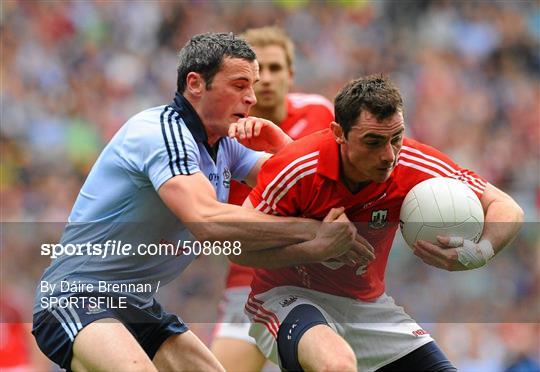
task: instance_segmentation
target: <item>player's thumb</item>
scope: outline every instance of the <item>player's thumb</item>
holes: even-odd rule
[[[344,213],[345,209],[344,207],[341,207],[337,208],[332,208],[328,214],[326,216],[323,221],[324,222],[331,222],[337,219],[341,215]]]

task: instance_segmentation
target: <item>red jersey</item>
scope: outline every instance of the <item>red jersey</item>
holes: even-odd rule
[[[0,302],[0,332],[1,336],[0,349],[0,370],[4,368],[29,366],[30,360],[28,342],[29,337],[27,335],[29,331],[25,326],[20,310],[16,308],[7,301],[10,297],[3,293]]]
[[[279,124],[281,129],[289,135],[294,140],[323,129],[329,128],[330,124],[334,119],[332,103],[324,97],[315,94],[291,93],[286,96],[287,117]],[[252,269],[247,267],[231,263],[230,270],[226,282],[226,288],[242,286],[249,286],[252,278]],[[250,193],[251,188],[244,184],[232,180],[228,203],[241,205]]]
[[[354,195],[340,180],[340,164],[339,147],[330,130],[324,130],[303,138],[291,144],[265,163],[259,175],[257,185],[249,196],[254,207],[262,212],[285,216],[295,216],[323,220],[332,207],[345,206],[348,218],[354,223],[359,233],[374,247],[376,259],[367,266],[350,267],[337,262],[300,265],[277,269],[256,269],[252,285],[252,292],[257,295],[274,287],[288,285],[303,287],[335,295],[369,301],[378,297],[385,291],[384,276],[390,250],[399,222],[399,214],[403,200],[410,189],[420,182],[433,177],[452,177],[464,182],[481,198],[487,182],[472,172],[461,168],[445,155],[433,148],[405,137],[398,159],[398,163],[389,178],[385,183],[371,183]]]

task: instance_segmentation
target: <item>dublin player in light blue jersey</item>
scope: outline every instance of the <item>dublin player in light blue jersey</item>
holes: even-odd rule
[[[34,309],[33,332],[42,351],[62,368],[80,370],[224,370],[213,355],[176,315],[166,313],[153,297],[158,288],[178,276],[195,257],[194,245],[185,247],[183,242],[198,240],[202,242],[241,243],[241,250],[257,250],[289,245],[304,246],[314,262],[336,257],[348,261],[359,260],[366,248],[355,239],[355,228],[351,224],[330,223],[323,226],[317,221],[270,216],[226,203],[231,178],[254,184],[261,166],[268,156],[252,150],[275,152],[290,142],[290,138],[271,122],[247,116],[256,101],[252,85],[258,80],[258,65],[253,52],[245,42],[232,34],[211,33],[195,36],[180,50],[176,96],[170,104],[145,110],[128,120],[105,148],[92,169],[78,196],[59,244],[54,248],[59,257],[53,260],[38,284]],[[165,251],[149,250],[161,243],[169,244]],[[347,221],[345,215],[338,213],[337,222]],[[246,224],[241,222],[278,222],[282,223]]]

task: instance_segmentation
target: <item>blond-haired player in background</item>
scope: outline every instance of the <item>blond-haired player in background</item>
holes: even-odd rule
[[[314,94],[289,93],[293,83],[294,71],[293,67],[294,55],[294,44],[281,28],[274,26],[248,29],[242,36],[252,47],[256,54],[260,70],[260,80],[254,87],[258,103],[250,110],[250,115],[267,119],[279,125],[291,138],[296,139],[320,130],[328,128],[333,119],[333,107],[330,101],[322,96]],[[226,369],[232,371],[257,371],[263,367],[266,359],[256,346],[255,340],[248,335],[250,323],[243,310],[249,293],[253,269],[235,264],[231,264],[227,277],[225,290],[219,306],[220,319],[214,332],[214,339],[211,349]],[[229,198],[230,203],[241,205],[251,190],[247,185],[233,182]]]

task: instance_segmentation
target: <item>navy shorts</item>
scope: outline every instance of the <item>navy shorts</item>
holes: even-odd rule
[[[122,304],[122,308],[114,308],[118,303],[118,298],[101,294],[78,294],[70,297],[75,299],[71,306],[64,307],[64,305],[51,307],[34,314],[32,333],[36,339],[38,345],[44,354],[64,369],[70,370],[73,353],[73,343],[76,336],[81,329],[91,323],[104,318],[113,318],[121,322],[131,333],[148,355],[152,359],[163,342],[170,336],[186,332],[188,328],[178,316],[165,312],[159,303],[154,299],[152,305],[143,309],[128,303]],[[94,306],[99,300],[102,306]]]

